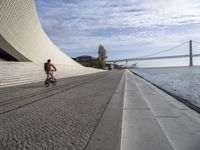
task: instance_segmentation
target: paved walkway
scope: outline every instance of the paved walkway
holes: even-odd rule
[[[0,89],[0,150],[19,150],[23,149],[36,150],[101,150],[199,150],[200,144],[200,115],[190,109],[184,105],[144,80],[136,76],[128,71],[112,71],[82,76],[63,79],[59,80],[56,87],[45,88],[42,82],[20,86],[6,88]]]
[[[14,87],[4,88],[0,89],[0,150],[83,150],[86,146],[104,112],[123,74],[123,71],[113,71],[109,72],[106,72],[58,80],[58,85],[54,87],[45,88],[43,82]]]
[[[184,105],[160,90],[149,83],[127,71],[126,74],[125,92],[124,97],[123,116],[122,131],[121,146],[121,150],[200,150],[200,115],[190,109]]]

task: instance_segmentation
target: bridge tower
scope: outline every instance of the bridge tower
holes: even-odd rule
[[[189,55],[190,59],[189,66],[192,67],[193,65],[193,60],[192,47],[192,40],[190,40],[189,43]]]
[[[128,60],[126,58],[126,69],[128,66]]]

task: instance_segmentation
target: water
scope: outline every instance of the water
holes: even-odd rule
[[[138,74],[144,78],[173,94],[187,100],[188,101],[198,107],[200,107],[200,67],[167,67],[165,68],[142,68],[134,69],[130,70]]]

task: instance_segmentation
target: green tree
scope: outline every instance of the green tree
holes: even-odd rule
[[[105,61],[107,57],[106,54],[106,50],[103,45],[99,45],[98,50],[98,58],[99,62],[98,60],[99,66],[100,69],[105,69]]]

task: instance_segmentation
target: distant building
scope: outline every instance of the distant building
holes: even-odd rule
[[[77,58],[73,58],[75,61],[80,62],[87,62],[97,59],[91,56],[84,55],[82,56],[78,56]]]
[[[120,69],[120,66],[116,64],[108,64],[107,62],[106,66],[105,64],[106,70],[119,69]]]
[[[75,61],[83,65],[83,66],[90,67],[95,67],[95,60],[96,62],[97,58],[91,56],[85,55],[81,56],[76,57],[78,58],[73,58]]]

